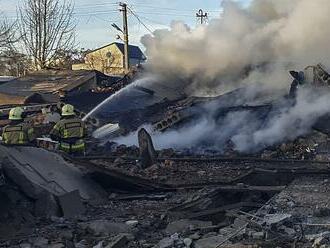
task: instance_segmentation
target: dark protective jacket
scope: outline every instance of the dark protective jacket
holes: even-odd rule
[[[53,128],[50,134],[52,139],[60,142],[60,146],[59,148],[63,151],[70,153],[79,152],[85,152],[85,144],[84,139],[87,135],[87,131],[85,123],[81,119],[74,117],[67,117],[60,120]]]
[[[27,145],[31,143],[36,139],[33,127],[23,122],[12,122],[11,124],[4,127],[2,133],[2,139],[4,144],[7,145]]]

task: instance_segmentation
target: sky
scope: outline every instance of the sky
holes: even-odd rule
[[[168,28],[171,22],[175,20],[183,21],[191,26],[197,25],[196,12],[201,9],[208,13],[209,19],[215,18],[219,18],[221,14],[221,4],[222,0],[147,0],[125,0],[129,7],[140,20],[137,19],[133,14],[129,14],[128,18],[129,28],[129,36],[130,44],[141,45],[140,41],[140,37],[157,29]],[[118,33],[111,25],[113,22],[122,27],[122,15],[119,11],[119,6],[117,0],[73,0],[75,7],[75,21],[77,25],[77,46],[80,48],[93,49],[115,41]],[[6,17],[10,20],[14,20],[16,16],[16,10],[18,5],[25,1],[23,0],[0,0],[0,9],[3,14],[0,18]],[[251,0],[234,0],[239,2],[243,5],[248,5]]]

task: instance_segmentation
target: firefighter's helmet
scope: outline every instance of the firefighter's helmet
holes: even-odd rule
[[[70,116],[75,115],[74,108],[75,107],[69,104],[67,104],[63,106],[62,109],[62,116]]]
[[[9,113],[9,120],[21,120],[23,119],[23,115],[22,117],[24,110],[20,107],[14,107],[16,108],[12,108]]]

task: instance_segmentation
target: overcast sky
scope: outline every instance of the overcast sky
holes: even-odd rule
[[[166,28],[174,20],[181,20],[190,25],[195,26],[197,22],[195,15],[198,10],[201,9],[208,13],[210,19],[219,17],[221,12],[221,0],[131,0],[125,1],[147,27],[144,27],[131,13],[129,16],[129,23],[130,43],[139,45],[140,37],[149,32],[159,28]],[[114,41],[117,33],[110,25],[114,22],[121,26],[122,24],[121,14],[118,10],[118,3],[114,0],[74,0],[75,6],[75,16],[77,24],[77,40],[79,47],[88,48],[92,49]],[[17,5],[25,0],[0,0],[0,9],[8,19],[13,20],[16,15]],[[251,0],[235,0],[240,2],[244,5],[248,4]]]

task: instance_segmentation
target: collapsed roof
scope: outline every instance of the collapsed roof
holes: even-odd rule
[[[88,70],[74,71],[68,70],[64,71],[48,70],[46,71],[36,72],[10,81],[0,85],[0,105],[19,104],[23,104],[27,102],[39,103],[49,102],[58,102],[61,96],[68,97],[90,91],[92,89],[104,84],[109,85],[118,81],[118,78],[113,78],[105,75],[95,70]],[[42,99],[35,100],[34,95],[40,95]]]

